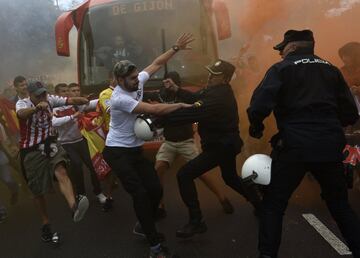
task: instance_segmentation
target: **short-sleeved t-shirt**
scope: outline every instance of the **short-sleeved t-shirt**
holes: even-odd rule
[[[144,141],[136,137],[134,130],[134,126],[137,114],[131,113],[143,98],[143,88],[145,83],[150,77],[148,73],[144,71],[141,71],[138,76],[139,82],[138,90],[134,92],[130,92],[123,90],[118,84],[115,88],[112,94],[110,101],[110,126],[106,141],[106,146],[115,147],[125,147],[129,148],[136,147],[143,145]]]
[[[52,129],[52,108],[66,105],[67,101],[67,98],[52,95],[48,95],[47,101],[49,102],[49,106],[47,110],[41,110],[37,111],[31,115],[28,119],[19,119],[20,129],[20,148],[23,149],[31,147],[44,141],[49,137]],[[23,109],[30,108],[35,106],[29,98],[25,98],[17,101],[16,106],[16,113]]]

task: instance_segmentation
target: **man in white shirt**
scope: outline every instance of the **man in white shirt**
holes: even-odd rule
[[[27,86],[29,97],[17,101],[16,106],[16,112],[19,119],[20,129],[20,153],[25,170],[25,175],[28,186],[34,197],[35,203],[40,213],[42,220],[42,233],[41,237],[44,242],[49,242],[58,243],[59,239],[59,235],[51,231],[47,209],[45,194],[52,190],[53,182],[53,177],[55,176],[59,184],[60,189],[73,213],[73,218],[74,222],[80,221],[86,213],[89,204],[88,199],[84,196],[75,197],[71,182],[67,175],[67,169],[68,159],[66,153],[63,148],[59,145],[51,134],[52,130],[52,107],[68,105],[81,105],[90,102],[85,98],[80,97],[70,98],[65,98],[48,94],[44,84],[39,81],[32,81]]]
[[[78,119],[84,112],[91,111],[95,111],[98,100],[91,100],[87,105],[76,106],[70,105],[54,108],[53,113],[52,123],[58,134],[58,140],[69,156],[71,165],[70,176],[75,187],[76,194],[81,195],[86,195],[83,170],[82,165],[85,164],[90,173],[93,191],[101,205],[106,203],[106,197],[102,192],[101,186],[93,165],[91,159],[87,141],[81,133],[79,128]],[[65,84],[68,90],[62,90],[63,87],[55,87],[56,94],[62,97],[80,97],[80,87],[76,84],[72,84],[68,86]]]
[[[170,256],[166,249],[160,244],[164,239],[163,235],[159,234],[156,229],[155,222],[155,216],[162,194],[162,188],[158,177],[152,163],[143,157],[142,150],[142,146],[144,142],[135,136],[134,129],[134,124],[138,114],[144,113],[148,114],[163,115],[181,108],[191,107],[191,105],[181,103],[169,104],[150,104],[142,102],[144,85],[149,78],[155,73],[160,70],[162,66],[180,50],[189,49],[187,45],[194,40],[191,34],[183,34],[172,48],[157,58],[147,67],[143,71],[139,73],[135,65],[129,61],[126,60],[116,63],[113,70],[114,78],[117,82],[110,101],[110,127],[103,155],[107,163],[111,166],[112,170],[119,178],[126,191],[132,196],[135,212],[139,222],[134,229],[134,233],[145,235],[150,245],[150,258],[156,258],[161,257],[165,258]]]

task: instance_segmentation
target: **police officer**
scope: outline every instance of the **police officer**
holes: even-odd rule
[[[247,199],[257,208],[260,202],[260,198],[256,193],[252,195],[254,189],[247,191],[237,174],[236,165],[236,156],[240,153],[243,143],[239,135],[239,120],[237,103],[231,87],[229,83],[234,73],[235,67],[231,64],[222,60],[218,60],[212,65],[206,67],[209,72],[208,83],[206,89],[196,93],[192,93],[173,85],[172,89],[177,92],[178,98],[187,103],[195,103],[194,107],[173,112],[164,117],[159,123],[170,125],[180,125],[186,123],[198,122],[198,131],[201,138],[201,143],[203,152],[183,166],[177,174],[177,178],[181,196],[189,211],[190,222],[176,232],[177,237],[186,238],[193,236],[195,234],[206,232],[207,227],[203,219],[194,182],[194,179],[214,168],[220,166],[222,177],[227,185]]]
[[[253,93],[250,105],[247,111],[250,123],[249,133],[252,137],[261,138],[264,128],[263,121],[273,110],[279,132],[271,140],[272,150],[272,179],[264,195],[262,212],[260,219],[259,245],[260,257],[277,257],[278,250],[281,240],[282,220],[289,198],[300,183],[306,172],[310,171],[319,183],[322,191],[321,196],[325,201],[331,214],[336,221],[350,249],[355,257],[360,257],[360,225],[357,217],[349,206],[347,188],[344,172],[342,151],[345,145],[345,139],[342,127],[353,124],[358,120],[358,114],[353,98],[339,69],[314,54],[314,39],[312,31],[308,30],[298,31],[290,30],[285,33],[283,41],[273,48],[279,51],[283,61],[275,64],[267,72],[263,80]]]
[[[158,174],[161,183],[164,188],[164,179],[165,173],[172,165],[175,159],[178,155],[182,156],[186,163],[194,158],[200,153],[194,141],[194,131],[192,122],[179,126],[165,126],[163,132],[164,140],[156,155],[156,159],[155,168]],[[144,92],[144,99],[150,101],[155,101],[161,103],[172,103],[181,102],[176,93],[169,89],[173,84],[181,88],[182,82],[180,75],[175,71],[171,71],[164,75],[163,86],[158,91]],[[234,213],[234,208],[222,189],[216,184],[217,178],[212,177],[210,174],[205,173],[198,178],[204,183],[206,187],[216,195],[223,209],[224,213],[229,214]],[[166,217],[166,212],[164,203],[162,199],[157,212],[157,217],[160,218]]]

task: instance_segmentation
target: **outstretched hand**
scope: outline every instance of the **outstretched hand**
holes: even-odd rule
[[[195,40],[195,39],[191,33],[184,33],[178,38],[175,44],[175,45],[179,47],[180,50],[190,50],[193,49],[189,46],[187,45],[189,44]]]
[[[182,109],[183,108],[189,108],[194,106],[191,104],[183,103],[179,103]]]

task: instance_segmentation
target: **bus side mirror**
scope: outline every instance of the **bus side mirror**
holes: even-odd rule
[[[217,26],[218,40],[223,40],[227,39],[231,37],[231,25],[229,13],[228,9],[226,5],[223,1],[224,0],[215,0],[213,3],[213,8],[212,8],[214,13]]]
[[[66,12],[61,15],[58,18],[55,25],[55,32],[56,46],[57,54],[60,56],[70,56],[69,34],[69,33],[71,29],[74,25],[72,16],[72,12]]]

